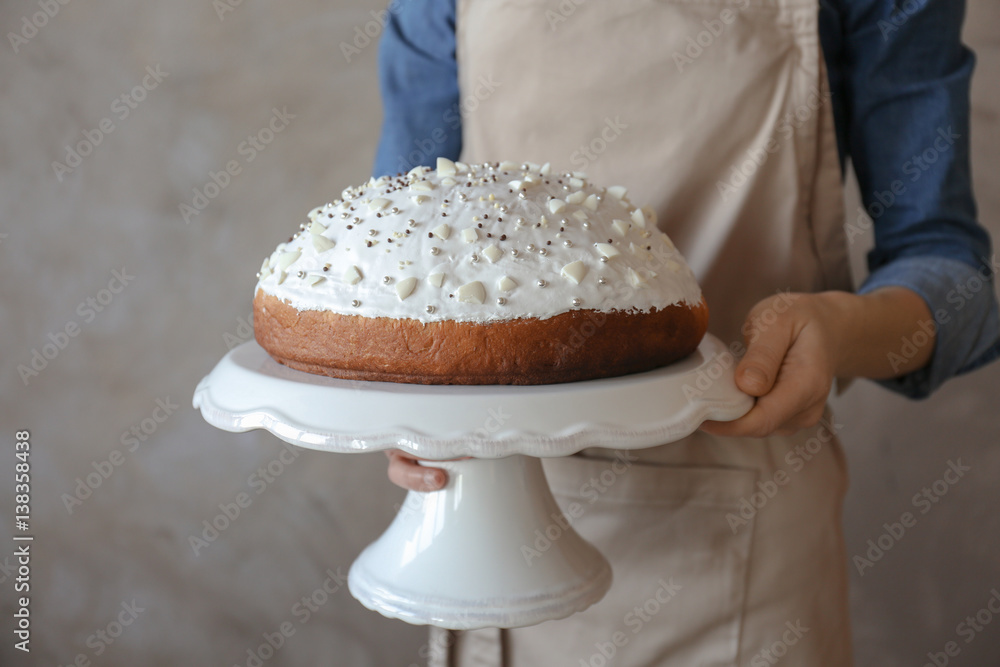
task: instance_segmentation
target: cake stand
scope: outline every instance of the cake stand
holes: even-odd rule
[[[453,629],[524,626],[569,616],[600,600],[611,584],[611,568],[604,557],[566,522],[548,487],[539,457],[569,456],[587,447],[633,449],[673,442],[691,433],[705,420],[732,420],[748,412],[754,401],[735,387],[732,356],[719,340],[708,335],[694,354],[673,365],[641,374],[574,383],[531,386],[434,386],[341,380],[295,371],[277,363],[253,340],[231,350],[198,385],[192,402],[212,426],[238,432],[261,428],[294,445],[328,452],[355,453],[397,448],[448,470],[449,480],[444,490],[428,493],[410,492],[390,527],[356,559],[349,572],[349,591],[365,606],[395,619]]]

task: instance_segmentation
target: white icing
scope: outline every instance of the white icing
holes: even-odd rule
[[[625,187],[597,188],[582,173],[558,174],[533,164],[466,165],[439,160],[443,173],[418,167],[402,177],[376,179],[342,192],[343,199],[308,212],[306,227],[277,249],[261,266],[258,288],[302,310],[321,310],[375,317],[484,322],[529,317],[543,319],[580,307],[602,311],[645,311],[679,303],[698,304],[702,293],[685,261],[665,234],[651,234],[656,220],[651,209],[637,209],[628,199]]]

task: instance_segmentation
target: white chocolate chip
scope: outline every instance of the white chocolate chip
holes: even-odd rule
[[[467,243],[472,243],[479,239],[477,228],[473,227],[463,229],[462,234],[462,239]]]
[[[397,282],[395,288],[398,296],[400,300],[405,300],[414,290],[418,280],[414,277],[408,277]]]
[[[588,217],[585,211],[577,210],[572,215],[573,217],[582,222],[588,219]]]
[[[522,181],[518,180],[513,180],[509,182],[509,184],[510,188],[514,190],[519,190],[522,186]]]
[[[432,286],[440,288],[443,284],[445,277],[445,273],[432,273],[427,278],[427,282]]]
[[[642,260],[647,261],[652,258],[652,254],[643,247],[642,246],[638,246],[634,243],[630,243],[630,250],[632,254],[636,256]]]
[[[381,197],[373,199],[369,203],[369,209],[372,211],[379,211],[387,207],[391,202],[391,200]]]
[[[489,259],[491,263],[494,263],[500,259],[503,255],[503,251],[498,248],[495,244],[493,244],[484,249],[481,253]]]
[[[627,277],[632,287],[647,287],[647,279],[638,273],[630,266],[627,270]]]
[[[571,176],[580,179],[585,179],[588,177],[587,176],[586,172],[580,171],[575,171],[571,173]]]
[[[336,242],[324,236],[318,235],[314,235],[311,237],[313,246],[317,253],[321,253],[330,250],[335,247]]]
[[[411,191],[418,192],[428,192],[433,191],[434,187],[433,183],[426,181],[417,181],[409,185]]]
[[[279,275],[277,280],[277,284],[280,285],[284,282],[287,277],[287,273],[283,270],[279,272]]]
[[[466,303],[473,303],[482,304],[485,300],[486,295],[484,286],[478,281],[474,281],[461,286],[458,290],[458,301]]]
[[[307,215],[307,219],[310,221],[315,221],[320,214],[324,207],[316,207],[310,211]]]
[[[547,162],[539,169],[541,176],[548,176],[551,172],[551,166],[549,162]]]
[[[584,201],[586,194],[583,190],[579,190],[572,193],[565,198],[567,203],[576,204],[580,204]]]
[[[282,253],[278,258],[277,265],[279,269],[283,271],[285,270],[301,256],[301,249],[295,249],[295,250]]]
[[[641,209],[637,209],[632,212],[631,217],[632,222],[638,227],[645,229],[646,225],[646,219],[644,214]]]
[[[548,201],[548,208],[553,214],[557,214],[563,210],[566,206],[566,202],[560,199],[555,198]]]
[[[619,200],[623,200],[627,195],[627,188],[623,186],[617,185],[619,186],[612,186],[606,189],[609,194]]]
[[[626,235],[631,225],[627,222],[619,219],[615,219],[612,223],[612,227],[619,233],[623,235]]]
[[[509,277],[505,275],[499,279],[498,284],[498,289],[503,292],[509,292],[513,290],[517,285],[516,281]]]
[[[443,186],[452,186],[456,185],[457,181],[449,176],[447,176],[443,178],[440,181]]]
[[[307,278],[307,284],[312,287],[314,287],[319,284],[325,281],[326,279],[323,275],[312,275]]]
[[[463,173],[469,173],[469,165],[461,161],[457,161],[454,163],[457,171]]]
[[[592,211],[596,211],[599,205],[599,201],[596,194],[591,194],[585,199],[583,206]]]
[[[596,243],[595,246],[598,252],[603,256],[610,259],[621,254],[617,248],[610,244],[602,243]]]
[[[426,195],[411,195],[411,199],[418,205],[423,203],[429,199]]]
[[[354,285],[362,280],[363,276],[359,268],[353,265],[344,272],[343,281],[350,285]]]
[[[562,267],[561,274],[575,284],[579,284],[587,274],[588,268],[582,261],[577,260]]]
[[[583,188],[584,182],[582,179],[575,177],[569,179],[569,186],[576,188]]]
[[[309,232],[314,235],[320,235],[327,230],[327,227],[319,222],[314,220],[308,228]]]
[[[509,161],[504,161],[500,163],[499,168],[502,171],[514,171],[519,168],[519,164]]]
[[[661,233],[661,240],[672,250],[676,250],[675,246],[672,241],[666,233]]]
[[[457,173],[457,168],[455,163],[449,159],[444,157],[438,157],[436,165],[437,173],[441,176],[450,176]]]
[[[432,232],[435,236],[439,237],[442,240],[447,240],[451,234],[451,230],[450,226],[446,223],[444,223],[435,228]]]

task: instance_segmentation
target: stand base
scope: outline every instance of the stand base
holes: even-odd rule
[[[570,527],[550,492],[539,458],[516,455],[501,459],[473,459],[432,463],[449,471],[449,484],[440,491],[429,493],[410,492],[392,524],[351,566],[348,583],[351,594],[369,609],[408,622],[461,630],[489,627],[512,628],[563,618],[589,607],[604,596],[611,584],[611,568],[602,555]]]

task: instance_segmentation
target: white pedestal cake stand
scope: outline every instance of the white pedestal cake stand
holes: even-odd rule
[[[389,529],[357,558],[349,573],[349,590],[364,606],[396,619],[454,629],[525,626],[568,616],[599,601],[611,584],[611,568],[603,556],[564,522],[546,481],[539,457],[568,456],[588,447],[635,449],[674,441],[691,433],[705,420],[732,420],[746,413],[754,401],[734,387],[732,358],[719,340],[707,335],[696,352],[678,363],[646,373],[585,382],[534,386],[432,386],[339,380],[292,370],[275,362],[253,340],[231,350],[198,385],[192,402],[210,424],[229,431],[266,430],[291,444],[327,452],[367,452],[395,448],[431,460],[449,472],[449,484],[439,492],[409,494]],[[541,556],[527,556],[538,540],[555,523],[560,535]]]

